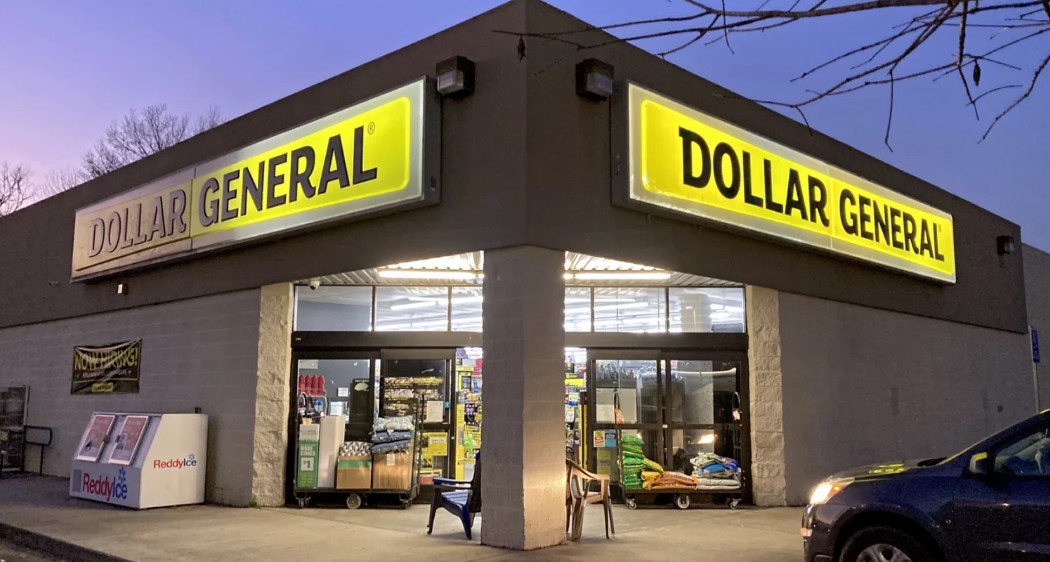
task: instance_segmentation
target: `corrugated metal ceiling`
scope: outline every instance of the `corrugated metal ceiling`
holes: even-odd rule
[[[323,276],[319,278],[323,285],[358,285],[443,286],[454,285],[463,286],[480,285],[484,268],[483,253],[479,251],[376,268]],[[703,276],[674,272],[668,272],[647,266],[570,252],[566,252],[565,267],[567,274],[582,272],[592,273],[607,272],[669,274],[665,279],[634,279],[616,280],[606,279],[584,280],[574,278],[566,280],[566,284],[572,286],[633,286],[716,287],[738,287],[742,284]],[[465,278],[457,279],[408,279],[383,277],[381,271],[406,272],[451,272]],[[296,283],[301,284],[310,283],[307,278]]]

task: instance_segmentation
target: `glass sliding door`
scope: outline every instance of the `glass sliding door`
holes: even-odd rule
[[[419,427],[422,451],[419,472],[419,485],[424,486],[432,485],[434,477],[448,477],[454,475],[451,461],[454,457],[455,443],[452,415],[455,410],[455,391],[451,388],[455,349],[440,350],[384,350],[378,370],[379,392],[377,397],[380,416],[389,417],[419,414],[421,422]]]
[[[590,370],[588,393],[590,397],[588,441],[590,456],[588,464],[590,469],[602,474],[609,474],[615,482],[620,478],[618,464],[617,429],[621,436],[630,435],[640,438],[643,442],[642,449],[646,457],[658,461],[663,457],[664,444],[661,412],[663,407],[660,363],[657,352],[639,351],[588,351]]]
[[[664,360],[664,370],[666,374],[666,420],[667,468],[689,474],[694,470],[689,461],[704,452],[743,461],[743,412],[740,361],[698,358]]]
[[[645,457],[660,464],[667,470],[693,475],[693,460],[705,453],[732,458],[746,468],[750,465],[749,440],[745,427],[746,407],[746,355],[742,352],[679,352],[651,350],[589,350],[588,396],[586,444],[588,469],[609,475],[617,482],[621,481],[618,439],[631,436],[641,439],[641,451]],[[641,483],[623,479],[624,488],[640,487]]]

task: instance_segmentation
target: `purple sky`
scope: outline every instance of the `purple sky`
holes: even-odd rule
[[[79,165],[80,158],[111,121],[133,108],[163,102],[177,112],[201,113],[214,104],[228,117],[237,116],[450,26],[499,4],[495,1],[392,0],[383,2],[232,0],[184,0],[164,3],[129,0],[16,2],[5,5],[0,26],[0,161],[29,164],[40,177],[50,168]],[[891,152],[882,144],[888,98],[886,90],[872,90],[820,102],[806,111],[813,127],[1022,225],[1024,241],[1050,250],[1050,223],[1044,217],[1050,119],[1050,84],[1042,84],[1023,107],[1000,123],[987,141],[977,144],[994,111],[986,107],[981,123],[975,121],[957,79],[937,82],[919,81],[898,87]],[[794,75],[904,19],[907,12],[805,23],[780,30],[732,38],[733,54],[722,44],[698,45],[669,57],[674,63],[750,97],[793,101],[802,96],[803,86],[788,83]],[[688,12],[679,0],[555,0],[551,3],[595,25]],[[998,68],[986,68],[984,85],[1024,81],[1026,76],[1007,76]],[[954,38],[945,35],[923,57],[951,57]],[[664,43],[649,43],[639,45],[654,51]]]

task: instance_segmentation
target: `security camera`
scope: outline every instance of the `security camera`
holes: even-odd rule
[[[311,278],[309,281],[309,286],[311,290],[316,290],[321,286],[321,282],[320,278]]]

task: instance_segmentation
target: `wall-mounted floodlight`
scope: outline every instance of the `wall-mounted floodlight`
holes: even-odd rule
[[[473,61],[461,56],[456,56],[439,62],[436,67],[437,81],[437,89],[440,94],[447,97],[459,97],[472,94],[474,90],[475,76],[475,66]]]
[[[591,58],[579,62],[576,66],[576,90],[578,95],[595,99],[606,99],[613,94],[613,82],[614,70],[613,66],[600,60]]]
[[[1016,249],[1016,245],[1014,236],[1004,235],[996,237],[997,247],[997,251],[999,255],[1008,255],[1013,253]]]

